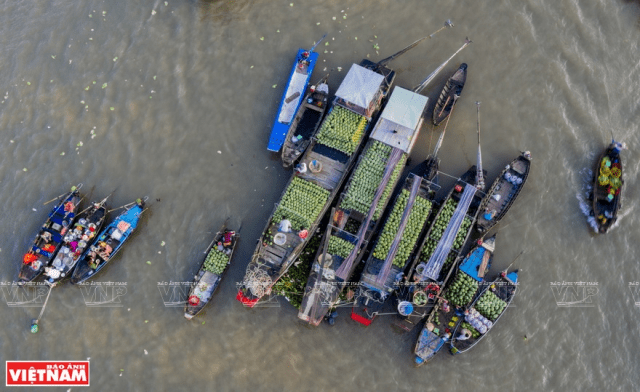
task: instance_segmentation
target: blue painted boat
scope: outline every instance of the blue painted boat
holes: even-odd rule
[[[311,50],[299,49],[292,67],[287,85],[283,94],[272,129],[268,145],[268,151],[278,152],[282,147],[291,124],[302,102],[319,55],[317,52],[313,52],[314,46]]]
[[[133,203],[129,204],[124,211],[117,217],[102,231],[93,245],[86,249],[78,262],[75,270],[71,279],[71,284],[77,284],[85,281],[96,275],[117,253],[136,228],[145,205],[144,200],[138,199]]]
[[[29,250],[23,257],[23,261],[20,269],[19,278],[21,282],[30,282],[40,275],[49,264],[59,250],[62,243],[64,234],[73,223],[76,216],[76,212],[81,199],[79,191],[83,184],[72,187],[70,191],[57,198],[59,202],[49,214],[47,219],[40,229],[32,245]]]

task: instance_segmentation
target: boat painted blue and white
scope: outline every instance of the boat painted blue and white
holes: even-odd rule
[[[76,284],[81,283],[93,277],[108,264],[131,236],[135,230],[139,222],[140,217],[144,210],[145,203],[143,199],[139,199],[125,207],[125,210],[110,223],[106,227],[100,234],[92,246],[87,248],[78,262],[71,279],[71,284]]]
[[[287,85],[283,94],[272,129],[268,145],[268,151],[278,152],[282,147],[291,124],[301,104],[304,97],[314,68],[320,54],[311,50],[299,49],[292,67]]]

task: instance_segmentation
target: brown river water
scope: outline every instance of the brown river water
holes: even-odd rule
[[[426,1],[422,0],[321,1],[76,1],[5,1],[0,4],[0,133],[0,196],[4,201],[0,229],[0,360],[91,360],[91,390],[173,391],[178,390],[286,391],[327,390],[636,390],[640,388],[637,323],[640,319],[640,232],[634,229],[640,159],[638,65],[640,5],[637,1],[569,0]],[[425,367],[414,368],[412,351],[417,334],[399,334],[391,326],[392,316],[381,316],[368,328],[350,320],[348,308],[340,309],[336,325],[313,328],[298,322],[296,310],[280,297],[270,305],[246,310],[234,297],[258,238],[290,174],[266,148],[270,130],[297,48],[308,48],[326,32],[312,81],[330,73],[329,84],[333,93],[351,65],[365,58],[377,61],[441,27],[447,18],[455,24],[393,62],[397,85],[411,89],[461,46],[467,35],[474,42],[456,57],[424,92],[433,104],[446,78],[463,62],[469,63],[468,81],[450,122],[440,155],[442,171],[457,177],[476,159],[476,101],[480,101],[483,165],[490,181],[522,150],[530,150],[535,161],[524,191],[499,228],[493,271],[504,270],[519,253],[520,287],[512,306],[488,336],[470,352],[454,358],[444,351]],[[81,182],[85,196],[94,201],[112,192],[112,207],[148,195],[148,207],[137,232],[116,259],[94,279],[97,285],[80,287],[65,284],[53,290],[36,335],[29,332],[30,320],[38,317],[44,300],[32,286],[17,294],[10,285],[17,277],[21,259],[52,206],[42,204]],[[234,262],[207,311],[188,323],[180,306],[172,306],[173,282],[189,282],[213,234],[228,215],[233,227],[243,226]],[[618,225],[606,235],[593,235],[583,212],[594,160],[614,134],[630,148],[623,152],[626,187]],[[412,166],[426,158],[438,135],[426,123],[412,154]],[[106,282],[117,282],[126,289],[115,292]]]

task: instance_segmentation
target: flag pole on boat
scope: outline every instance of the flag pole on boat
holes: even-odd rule
[[[477,110],[477,123],[478,145],[477,165],[476,180],[476,188],[480,190],[484,189],[485,185],[483,174],[482,163],[481,153],[480,138],[480,113],[479,115],[480,102],[476,100]]]
[[[52,290],[53,286],[51,286],[50,285],[48,294],[41,311],[37,319],[32,320],[32,323],[30,329],[33,334],[37,333],[39,328],[38,327],[38,323],[43,314],[47,304],[50,295]]]

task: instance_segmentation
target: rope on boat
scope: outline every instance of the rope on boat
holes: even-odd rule
[[[253,296],[260,298],[264,296],[272,284],[272,280],[265,271],[259,268],[255,268],[251,269],[248,269],[243,282],[244,286],[248,288]]]

